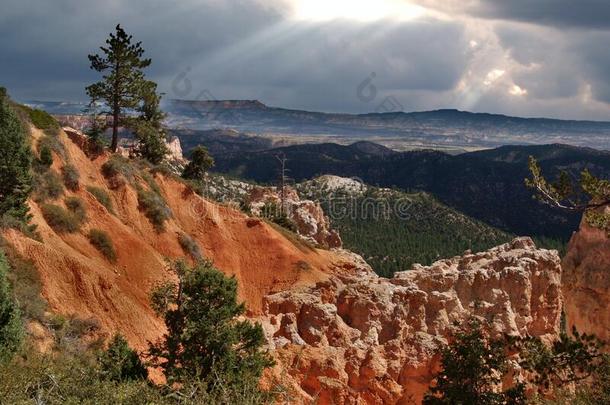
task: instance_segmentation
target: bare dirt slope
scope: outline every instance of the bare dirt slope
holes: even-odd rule
[[[32,260],[40,274],[44,295],[52,311],[82,318],[92,317],[98,319],[105,334],[120,330],[135,347],[143,349],[148,341],[157,339],[164,329],[161,321],[150,308],[148,294],[155,284],[172,277],[167,264],[167,259],[183,258],[185,254],[178,241],[178,233],[187,234],[196,241],[205,257],[212,259],[217,267],[227,274],[235,276],[239,282],[240,294],[251,314],[260,313],[264,295],[299,285],[308,285],[326,279],[328,274],[347,266],[341,253],[315,249],[294,240],[285,233],[262,221],[250,218],[239,211],[204,200],[179,181],[159,174],[155,175],[156,182],[173,215],[167,223],[164,232],[158,233],[138,207],[137,191],[128,181],[115,189],[102,175],[101,168],[108,158],[105,154],[92,161],[61,131],[59,138],[65,149],[64,157],[55,154],[52,169],[59,173],[64,164],[70,163],[79,169],[81,186],[77,192],[66,191],[66,195],[76,195],[84,201],[87,209],[87,219],[79,232],[58,234],[46,222],[37,203],[30,201],[33,223],[37,225],[42,241],[33,240],[16,231],[7,231],[4,236],[21,255]],[[86,235],[91,228],[102,229],[109,234],[117,250],[118,261],[113,265],[91,245]],[[113,202],[115,213],[111,213],[86,190],[87,186],[97,186],[107,191]],[[43,134],[33,127],[32,132],[35,141]],[[63,197],[51,203],[63,206]]]

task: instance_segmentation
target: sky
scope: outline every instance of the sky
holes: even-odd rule
[[[153,63],[146,73],[169,98],[196,99],[257,99],[268,105],[317,111],[360,113],[364,112],[415,111],[449,108],[529,117],[536,116],[569,119],[610,120],[610,0],[205,0],[105,0],[0,0],[0,82],[16,100],[86,101],[85,87],[100,77],[89,69],[88,54],[96,52],[118,22],[142,44]]]

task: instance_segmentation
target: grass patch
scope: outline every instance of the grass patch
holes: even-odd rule
[[[63,182],[66,188],[72,191],[78,191],[80,188],[80,175],[76,167],[70,164],[66,164],[62,169],[62,174]]]
[[[112,203],[112,201],[109,195],[103,188],[92,186],[88,186],[87,191],[95,197],[97,201],[105,207],[110,213],[114,213],[114,209]]]
[[[89,240],[91,244],[99,250],[111,263],[115,263],[117,258],[116,251],[114,247],[113,243],[109,235],[105,231],[97,229],[91,229],[88,235]]]
[[[72,233],[76,232],[80,229],[81,223],[76,215],[60,206],[52,204],[43,204],[41,207],[43,217],[50,227],[59,233]]]
[[[142,172],[141,175],[142,178],[149,187],[151,190],[160,195],[161,194],[161,190],[158,184],[154,178],[150,173],[146,172]]]
[[[21,116],[27,116],[27,119],[37,128],[41,130],[50,135],[57,135],[59,131],[60,127],[59,123],[49,114],[45,111],[37,109],[32,108],[24,105],[16,105],[17,109],[21,110],[25,114],[21,114]]]
[[[67,197],[64,201],[68,209],[82,224],[86,219],[86,207],[83,200],[78,197]]]
[[[42,174],[35,174],[33,177],[33,197],[36,202],[44,202],[50,200],[56,200],[64,194],[64,186],[62,181],[58,174],[54,171],[50,170]]]
[[[203,260],[203,256],[197,242],[188,235],[184,233],[178,233],[178,241],[184,252],[190,256],[193,260],[198,261]]]
[[[156,232],[163,232],[165,229],[165,223],[171,216],[171,211],[162,197],[158,194],[151,190],[138,189],[138,195],[139,209],[143,211],[155,228]]]

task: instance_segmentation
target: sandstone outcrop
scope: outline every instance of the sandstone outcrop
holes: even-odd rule
[[[331,248],[341,248],[342,242],[339,233],[331,228],[329,219],[325,215],[319,203],[309,200],[301,200],[295,189],[286,186],[284,198],[285,208],[287,215],[294,223],[297,229],[297,233],[304,238],[323,246]],[[279,191],[275,188],[267,187],[256,187],[250,190],[246,201],[249,206],[252,213],[257,216],[261,216],[267,204],[272,204],[273,209],[277,209],[281,204],[281,199]]]
[[[450,334],[455,324],[473,315],[489,321],[492,335],[508,334],[517,336],[532,335],[551,340],[558,332],[561,310],[560,261],[556,251],[537,249],[530,238],[519,238],[508,244],[480,253],[439,261],[428,267],[416,265],[412,270],[398,273],[391,280],[378,277],[362,262],[352,274],[334,276],[312,287],[276,293],[266,297],[264,324],[269,342],[290,383],[307,400],[316,399],[321,404],[345,404],[368,403],[372,404],[419,403],[438,367],[436,349]]]
[[[580,332],[592,334],[603,340],[610,341],[610,238],[607,231],[592,227],[583,220],[578,231],[572,237],[569,244],[567,253],[562,262],[563,270],[563,284],[564,306],[568,330],[574,327]],[[610,213],[610,208],[606,208],[606,210]]]

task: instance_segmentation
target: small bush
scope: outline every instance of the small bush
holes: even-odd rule
[[[114,213],[114,209],[109,195],[103,188],[92,186],[88,186],[87,191],[93,195],[99,203],[103,205],[109,212]]]
[[[41,167],[42,168],[46,170],[47,169],[53,164],[53,159],[51,150],[47,145],[43,145],[42,147],[41,145],[40,152],[39,163]]]
[[[109,183],[110,189],[116,189],[124,186],[126,182],[132,182],[135,174],[137,170],[128,159],[118,155],[113,155],[108,161],[103,164],[102,169],[102,173]]]
[[[142,172],[141,175],[142,179],[144,180],[151,190],[160,195],[161,194],[161,190],[158,184],[154,178],[150,173],[146,172]]]
[[[80,187],[79,181],[80,179],[80,175],[78,171],[75,166],[69,164],[62,167],[62,175],[64,184],[66,188],[72,191],[78,191]]]
[[[107,350],[102,353],[99,359],[102,375],[109,380],[118,382],[129,381],[146,380],[148,376],[148,371],[140,359],[137,352],[129,347],[127,340],[121,334],[115,334],[109,344]]]
[[[68,209],[81,223],[85,221],[86,217],[86,208],[83,200],[78,197],[67,197],[64,201]]]
[[[45,135],[39,139],[38,144],[38,148],[41,152],[45,149],[52,151],[61,156],[64,157],[66,156],[64,146],[61,142],[57,136]]]
[[[57,173],[51,170],[41,175],[35,175],[33,184],[34,196],[34,200],[37,202],[42,202],[50,200],[55,200],[62,196],[64,192],[63,182]]]
[[[76,215],[60,206],[51,204],[43,204],[41,207],[43,217],[50,227],[59,233],[72,233],[76,232],[80,229],[81,223]]]
[[[105,231],[97,229],[91,229],[88,236],[90,243],[98,249],[110,262],[115,263],[117,258],[115,249],[112,241],[109,235]]]
[[[203,260],[203,256],[199,247],[196,241],[194,240],[188,235],[184,233],[178,233],[178,241],[184,252],[190,256],[193,260],[198,261]]]
[[[132,179],[135,172],[135,168],[131,164],[131,163],[128,159],[118,155],[113,155],[108,161],[103,164],[102,169],[102,174],[108,179],[115,177],[119,175],[123,175],[128,179]]]
[[[138,196],[139,208],[143,211],[155,228],[157,232],[161,232],[165,230],[164,224],[171,216],[171,211],[161,196],[153,191],[141,189],[138,192]]]

